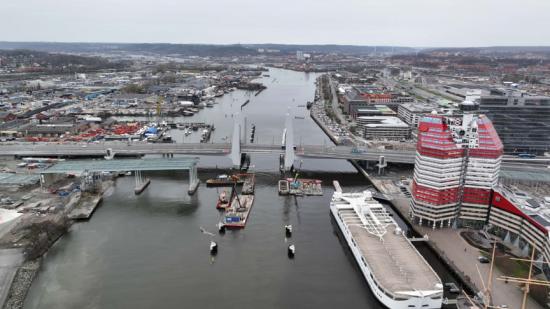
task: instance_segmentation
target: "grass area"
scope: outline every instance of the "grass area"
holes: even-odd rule
[[[524,261],[512,260],[509,255],[503,255],[499,256],[497,251],[495,259],[495,266],[505,274],[505,275],[514,277],[527,278],[529,270],[529,263]],[[490,260],[491,258],[491,253],[484,251],[480,250],[480,256],[484,256]]]

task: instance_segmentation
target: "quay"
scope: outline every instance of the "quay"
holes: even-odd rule
[[[76,220],[88,220],[91,216],[95,210],[100,204],[102,200],[102,194],[99,195],[89,196],[81,198],[80,203],[71,210],[68,214],[69,219]]]
[[[466,242],[459,233],[465,229],[439,229],[413,224],[408,214],[410,198],[399,194],[400,190],[394,185],[392,181],[368,174],[356,161],[351,160],[352,164],[370,181],[377,190],[385,196],[386,200],[393,209],[407,224],[413,232],[421,237],[421,241],[427,245],[459,280],[465,291],[472,295],[484,290],[489,272],[489,264],[480,264],[477,259],[480,254],[480,250]],[[514,284],[495,279],[504,275],[498,268],[494,266],[493,273],[493,283],[492,296],[494,305],[506,304],[511,308],[520,308],[523,292]],[[530,297],[527,300],[527,308],[543,308]]]
[[[340,140],[336,137],[335,137],[330,129],[321,121],[318,118],[313,112],[310,112],[310,116],[325,133],[331,140],[334,144],[339,145],[340,145]]]

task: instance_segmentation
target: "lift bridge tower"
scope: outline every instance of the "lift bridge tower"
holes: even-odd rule
[[[282,162],[284,162],[284,169],[287,171],[291,170],[296,157],[295,152],[294,135],[292,114],[289,109],[286,115],[285,124],[285,129],[282,138],[282,142],[281,146],[284,151]],[[230,156],[234,168],[239,168],[241,165],[241,135],[242,137],[244,132],[246,136],[245,125],[241,113],[237,113],[232,116],[234,120],[231,144],[231,151]]]

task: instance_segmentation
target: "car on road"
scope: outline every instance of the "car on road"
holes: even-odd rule
[[[490,263],[490,262],[489,258],[488,258],[484,256],[479,256],[478,259],[479,262],[483,264],[485,264]]]

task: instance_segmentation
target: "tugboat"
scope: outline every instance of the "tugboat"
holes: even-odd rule
[[[219,209],[224,210],[230,207],[231,203],[226,191],[222,191],[219,196],[218,201],[216,205],[216,208]]]

